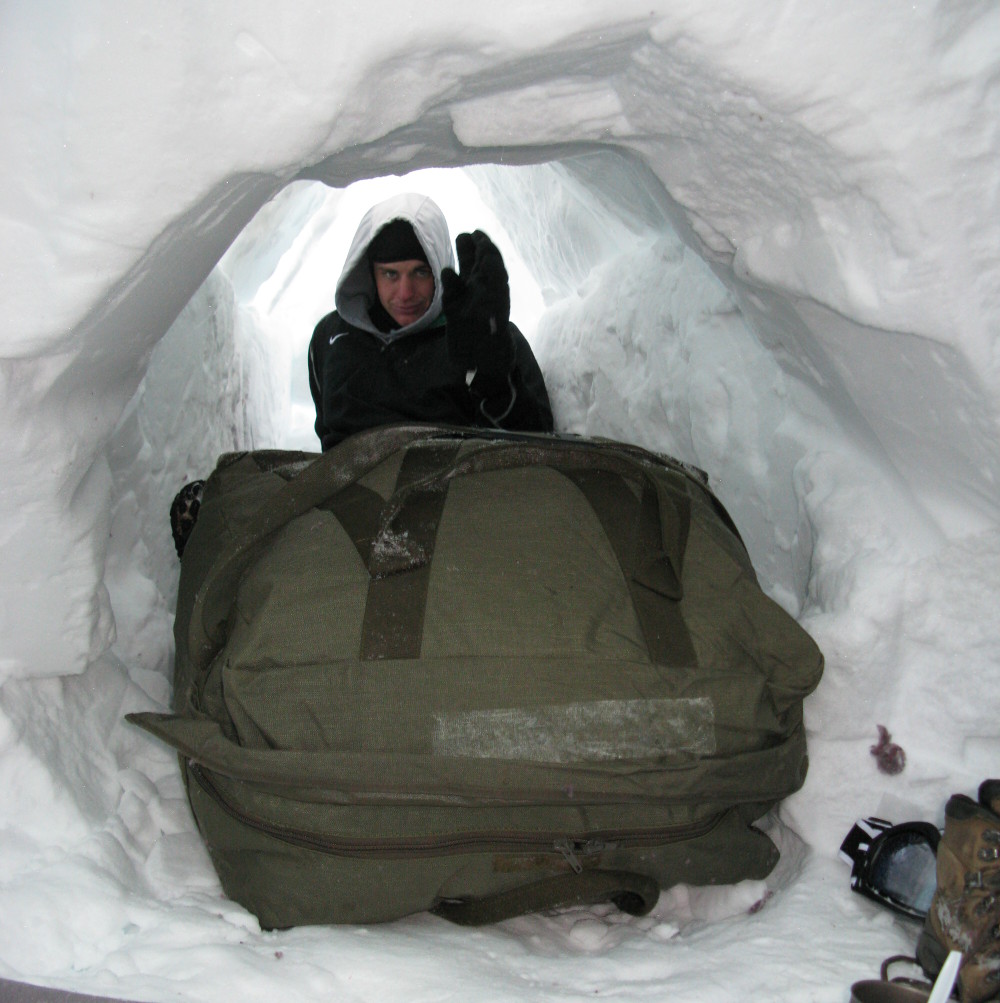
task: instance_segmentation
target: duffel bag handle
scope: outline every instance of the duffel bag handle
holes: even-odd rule
[[[682,598],[680,581],[689,520],[688,505],[679,505],[651,475],[642,462],[627,453],[595,448],[587,443],[554,439],[542,441],[491,441],[396,491],[385,505],[371,552],[368,572],[376,578],[418,567],[422,562],[421,554],[387,545],[406,525],[407,503],[417,495],[446,487],[451,480],[465,475],[528,467],[545,467],[555,469],[575,479],[574,475],[581,475],[578,484],[601,516],[600,505],[595,503],[595,488],[589,489],[581,477],[587,471],[613,474],[620,478],[637,480],[644,486],[639,518],[644,519],[646,532],[640,541],[645,553],[629,561],[631,577],[647,588],[673,599]]]
[[[386,501],[365,559],[372,582],[366,602],[360,655],[364,659],[419,657],[428,570],[446,490],[452,480],[465,475],[511,469],[548,467],[573,480],[590,504],[620,564],[650,659],[658,664],[689,665],[697,663],[691,638],[676,602],[683,598],[681,573],[690,520],[690,500],[684,492],[672,492],[650,472],[646,464],[627,452],[575,440],[548,439],[536,441],[491,440],[454,459],[450,457],[422,476],[409,480]],[[638,481],[641,488],[638,500],[627,482]]]
[[[659,887],[654,879],[633,872],[596,870],[552,877],[488,896],[443,900],[429,911],[461,926],[479,926],[498,922],[529,913],[580,905],[589,905],[610,901],[629,915],[642,916],[651,911],[659,897]]]

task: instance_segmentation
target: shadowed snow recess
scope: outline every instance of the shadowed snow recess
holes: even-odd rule
[[[836,848],[858,815],[942,821],[945,798],[1000,773],[1000,523],[1000,140],[1000,6],[968,0],[888,6],[865,2],[559,0],[540,5],[200,4],[154,5],[85,0],[4,7],[0,251],[4,485],[0,498],[0,976],[140,1000],[563,1001],[609,996],[635,1001],[840,1001],[890,953],[912,953],[917,928],[852,893]],[[224,898],[188,811],[174,755],[122,721],[124,713],[168,706],[177,566],[165,516],[173,493],[227,450],[276,446],[315,448],[302,354],[313,325],[330,307],[341,262],[328,239],[353,225],[388,182],[345,188],[359,179],[456,165],[470,169],[450,182],[419,175],[398,183],[438,197],[456,231],[478,226],[502,236],[515,284],[514,320],[530,331],[562,431],[611,436],[668,453],[703,468],[743,534],[765,589],[813,634],[828,659],[823,682],[805,704],[811,766],[804,788],[764,822],[784,852],[771,878],[730,888],[671,888],[642,919],[595,906],[468,931],[423,914],[380,928],[307,928],[263,933],[254,917]],[[871,754],[882,724],[905,752],[905,770],[884,775]],[[484,204],[463,216],[437,190],[476,191]]]

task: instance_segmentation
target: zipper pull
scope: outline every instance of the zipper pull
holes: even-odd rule
[[[614,848],[615,844],[598,839],[576,840],[565,838],[555,842],[554,847],[566,860],[574,872],[578,874],[583,872],[583,866],[579,858],[578,854],[585,856],[597,855],[608,849]]]
[[[574,840],[566,839],[557,840],[554,845],[555,850],[561,854],[575,873],[580,875],[583,871],[583,867],[575,852]]]

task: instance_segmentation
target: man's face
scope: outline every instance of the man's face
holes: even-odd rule
[[[434,297],[435,283],[433,273],[428,264],[421,259],[385,263],[375,263],[373,268],[377,294],[382,305],[391,317],[402,327],[417,321],[429,308]]]

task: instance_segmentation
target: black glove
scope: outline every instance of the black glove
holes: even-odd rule
[[[478,230],[471,234],[462,232],[456,239],[459,273],[449,268],[442,270],[442,305],[446,320],[446,333],[450,358],[457,367],[467,371],[476,370],[487,376],[506,376],[513,366],[515,355],[514,342],[509,328],[510,296],[507,273],[499,250],[484,232]]]

